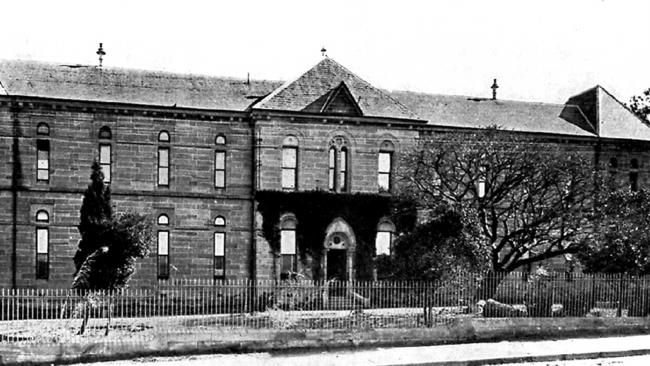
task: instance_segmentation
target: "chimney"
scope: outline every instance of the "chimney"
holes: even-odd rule
[[[495,78],[491,87],[492,91],[492,100],[497,100],[497,88],[499,88],[499,86],[497,84],[497,79]]]

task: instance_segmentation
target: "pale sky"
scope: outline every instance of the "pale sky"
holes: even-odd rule
[[[75,64],[97,64],[96,50],[99,42],[104,42],[104,66],[147,69],[245,78],[248,72],[255,79],[289,80],[296,77],[321,60],[320,48],[324,46],[329,56],[374,85],[386,89],[490,97],[492,78],[498,78],[499,98],[532,101],[563,102],[570,96],[600,84],[624,102],[650,87],[650,0],[501,1],[349,0],[307,1],[290,0],[244,1],[58,1],[6,1],[0,4],[0,59],[25,59]]]

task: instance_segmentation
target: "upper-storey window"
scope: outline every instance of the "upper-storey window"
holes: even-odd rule
[[[223,216],[217,216],[214,221],[215,230],[214,235],[213,248],[213,258],[214,278],[223,278],[225,275],[225,250],[226,236],[225,229],[226,221]]]
[[[330,141],[328,152],[328,189],[337,192],[345,192],[349,191],[349,149],[347,140],[341,136],[337,136]]]
[[[630,189],[632,191],[637,191],[638,189],[638,185],[639,165],[638,161],[636,158],[632,158],[630,162],[630,169],[629,173]]]
[[[36,214],[36,268],[36,279],[48,279],[49,275],[49,215],[47,211],[43,210],[39,210]]]
[[[392,187],[392,179],[393,161],[394,145],[389,141],[384,141],[380,147],[378,158],[378,186],[380,192],[390,192]]]
[[[285,190],[297,190],[297,166],[298,144],[298,139],[294,136],[288,136],[283,140],[282,153],[282,188]]]
[[[168,145],[170,138],[170,134],[166,131],[162,130],[159,134],[158,139],[159,143],[164,144],[158,146],[158,186],[162,186],[165,187],[169,186],[170,164],[170,149]]]
[[[486,165],[480,165],[479,168],[478,176],[477,181],[477,195],[480,199],[481,198],[485,197],[486,193],[487,185],[487,176],[488,166]]]
[[[101,167],[104,174],[104,182],[109,183],[111,182],[112,170],[112,145],[110,140],[112,139],[112,134],[110,128],[106,126],[102,126],[99,131],[99,137],[100,141],[99,146],[99,162]]]
[[[216,148],[214,158],[214,182],[215,188],[225,188],[226,184],[226,138],[222,134],[216,136],[215,140]]]
[[[36,140],[37,152],[37,181],[49,181],[50,155],[50,144],[49,140],[41,139]]]

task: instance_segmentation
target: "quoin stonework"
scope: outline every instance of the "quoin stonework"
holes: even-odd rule
[[[376,254],[389,254],[395,226],[381,211],[366,216],[363,227],[354,227],[360,213],[341,203],[362,197],[377,204],[394,190],[394,170],[401,153],[414,145],[420,135],[472,130],[493,126],[534,137],[541,143],[560,144],[592,154],[594,163],[607,167],[634,190],[647,185],[650,144],[650,128],[600,85],[568,98],[565,104],[534,103],[502,100],[486,86],[486,98],[424,94],[406,91],[388,91],[376,88],[330,58],[325,57],[312,68],[290,82],[240,79],[88,66],[50,64],[27,61],[0,61],[0,287],[32,288],[69,286],[74,268],[72,259],[80,236],[77,229],[83,192],[89,181],[91,163],[96,159],[101,164],[118,210],[150,214],[157,234],[151,255],[139,263],[133,282],[140,285],[173,278],[243,279],[281,279],[296,271],[311,279],[366,279],[374,274],[366,268]],[[299,205],[305,192],[330,203],[328,221],[309,243],[296,233],[302,218],[290,210],[268,214],[263,200],[291,199]]]

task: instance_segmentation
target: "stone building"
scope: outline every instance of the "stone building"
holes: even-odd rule
[[[394,226],[380,208],[391,191],[394,166],[400,153],[412,146],[420,134],[498,126],[547,141],[579,147],[594,154],[595,160],[628,177],[633,190],[648,183],[650,128],[600,85],[568,99],[565,104],[533,103],[427,94],[377,89],[328,57],[318,64],[291,82],[239,79],[75,65],[58,65],[24,61],[0,61],[0,287],[32,288],[69,286],[74,268],[72,258],[77,248],[79,211],[94,159],[99,161],[110,185],[117,211],[131,210],[152,215],[157,237],[151,256],[141,261],[133,282],[143,284],[169,278],[262,279],[281,278],[291,272],[299,272],[310,278],[367,279],[374,254],[389,253]],[[310,221],[315,228],[309,237],[300,235],[298,228]]]

